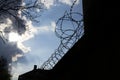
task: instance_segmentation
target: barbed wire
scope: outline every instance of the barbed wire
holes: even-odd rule
[[[56,50],[55,51],[46,62],[43,63],[43,65],[41,65],[41,69],[52,69],[57,63],[67,52],[82,36],[84,33],[83,19],[83,15],[79,12],[78,11],[74,11],[73,9],[77,1],[78,0],[75,0],[69,10],[70,11],[65,11],[64,15],[60,18],[58,20],[56,23],[56,26],[55,33],[58,38],[60,38],[60,44]]]

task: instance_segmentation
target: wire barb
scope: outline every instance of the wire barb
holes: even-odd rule
[[[52,69],[55,65],[67,52],[82,36],[84,33],[83,18],[82,14],[81,13],[77,11],[78,12],[74,12],[73,9],[77,0],[75,0],[72,5],[70,9],[68,10],[70,11],[65,11],[64,15],[60,18],[58,20],[56,23],[57,27],[56,25],[55,33],[58,38],[60,38],[60,45],[58,47],[48,60],[46,62],[45,61],[41,67],[41,69]],[[75,16],[79,16],[77,20]]]

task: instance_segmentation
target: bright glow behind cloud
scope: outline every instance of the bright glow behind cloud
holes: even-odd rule
[[[27,28],[24,34],[20,35],[19,34],[14,32],[10,32],[8,36],[8,39],[10,43],[12,42],[16,42],[17,46],[20,50],[22,50],[23,53],[27,53],[32,50],[31,49],[30,47],[27,47],[22,43],[34,37],[35,34],[39,34],[53,32],[55,31],[55,27],[56,25],[54,21],[51,22],[49,26],[45,26],[35,27],[33,26],[31,21],[27,20],[26,24]],[[16,61],[18,57],[22,57],[22,53],[21,56],[17,56],[19,55],[21,54],[19,54],[14,56],[13,56],[12,60],[15,61]]]
[[[19,41],[20,37],[18,34],[19,33],[12,32],[8,34],[10,35],[9,36],[8,40],[11,42],[15,42]]]
[[[4,22],[0,24],[0,31],[1,33],[0,34],[2,34],[5,41],[7,38],[8,42],[6,40],[6,45],[4,44],[4,46],[1,45],[2,48],[3,46],[3,50],[4,48],[7,44],[8,45],[10,45],[7,47],[12,47],[12,45],[15,45],[15,49],[13,46],[14,49],[10,50],[11,51],[6,52],[6,56],[8,52],[9,55],[12,55],[8,57],[10,58],[8,59],[12,58],[13,61],[17,60],[17,57],[22,57],[17,55],[23,55],[24,53],[28,53],[30,51],[30,47],[26,47],[23,43],[24,42],[34,37],[34,36],[37,31],[37,29],[36,28],[32,26],[32,22],[26,19],[27,18],[23,18],[26,22],[26,24],[25,24],[27,27],[26,31],[22,34],[21,35],[17,33],[16,29],[13,28],[13,26],[12,21],[8,18],[2,21]],[[2,52],[0,55],[3,55]],[[2,49],[3,53],[4,53],[4,50],[3,51]],[[10,53],[12,54],[9,54]]]

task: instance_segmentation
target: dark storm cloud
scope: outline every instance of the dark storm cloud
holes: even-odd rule
[[[24,52],[22,50],[18,48],[16,43],[10,43],[4,44],[0,38],[0,56],[2,56],[6,58],[9,64],[10,62],[11,64],[12,58],[13,57],[14,57],[19,54],[22,54]]]
[[[19,12],[21,8],[22,7],[18,7],[22,5],[23,0],[0,0],[0,23],[1,21],[0,25],[0,29],[1,33],[0,34],[4,35],[0,37],[0,56],[3,56],[8,60],[6,61],[10,62],[12,61],[12,57],[17,56],[15,55],[22,54],[23,52],[23,51],[17,47],[17,43],[13,42],[15,43],[12,43],[8,42],[4,44],[3,41],[4,39],[5,41],[4,37],[7,38],[6,35],[7,37],[9,33],[13,31],[15,31],[19,34],[21,35],[22,33],[23,35],[26,29],[25,28],[25,19],[24,21],[20,15],[22,14],[20,13]],[[9,23],[7,19],[9,19],[11,22],[10,26],[8,23]],[[5,25],[2,25],[3,24]]]

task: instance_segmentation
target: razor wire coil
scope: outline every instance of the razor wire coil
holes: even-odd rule
[[[52,69],[57,63],[66,53],[82,36],[84,33],[83,19],[83,15],[79,12],[73,11],[73,9],[77,0],[75,0],[72,5],[69,11],[65,11],[64,15],[60,18],[58,20],[56,23],[56,26],[55,33],[58,38],[60,38],[60,44],[56,50],[55,51],[46,62],[43,63],[43,65],[41,65],[41,69]],[[76,19],[74,16],[74,15],[79,16],[80,19]],[[67,24],[68,26],[65,25]]]

